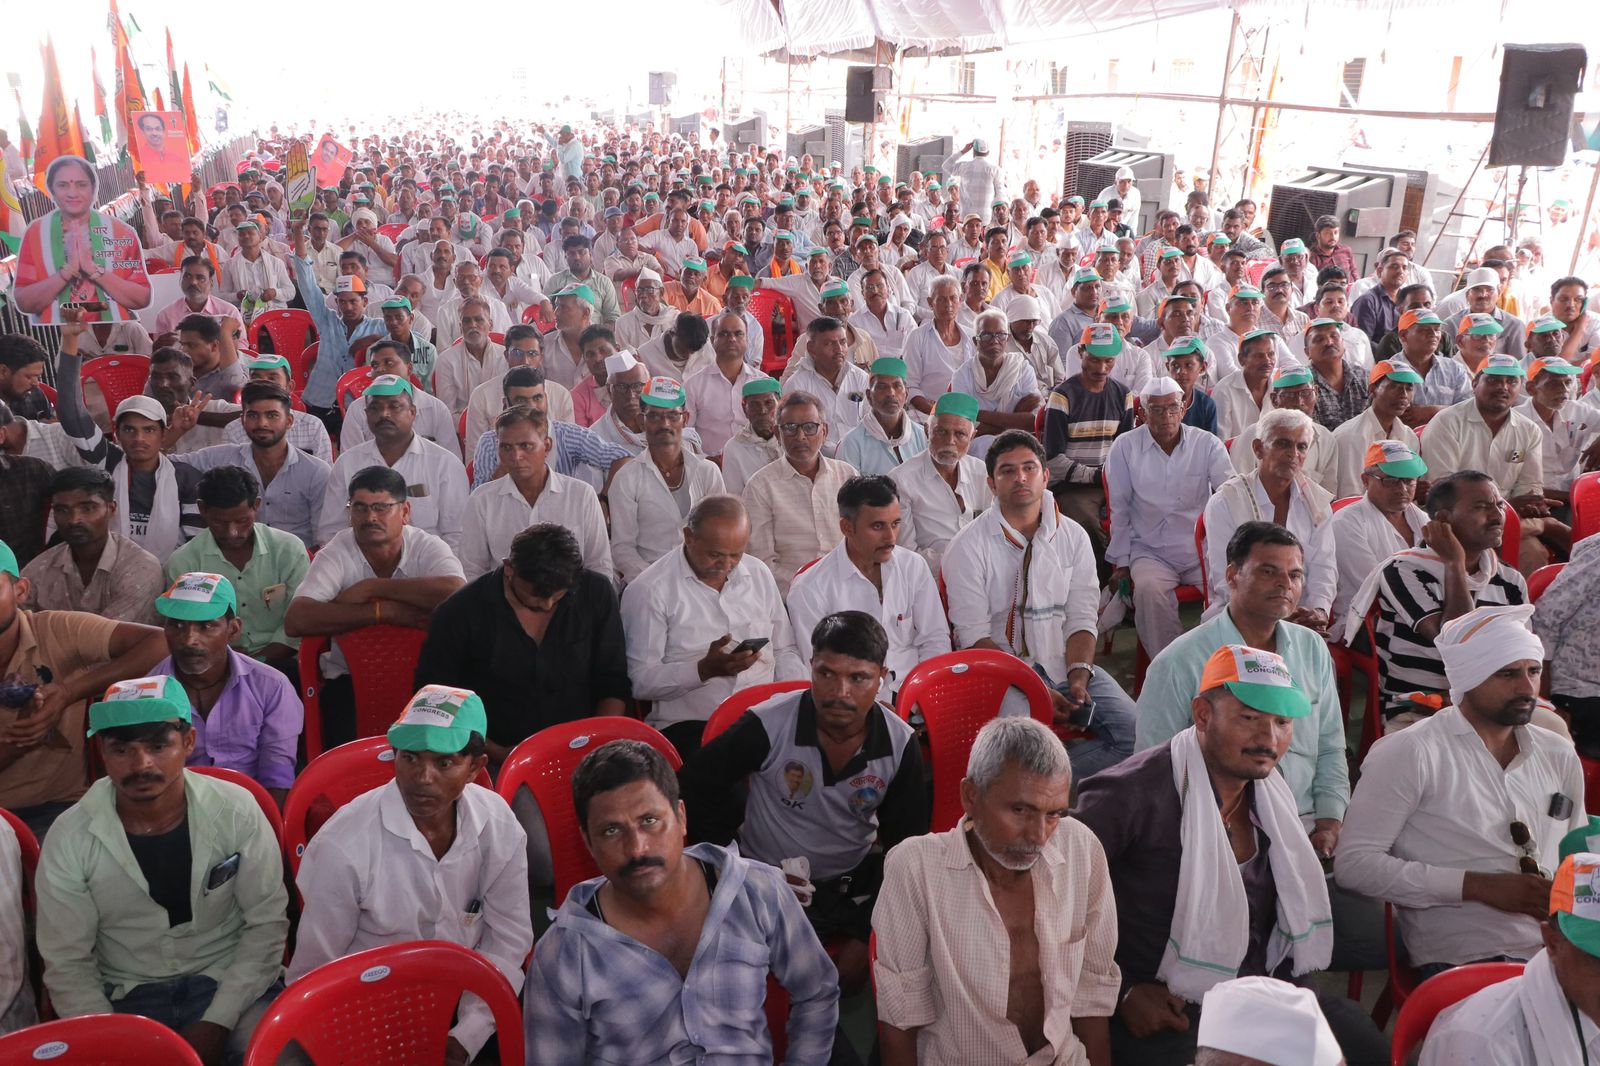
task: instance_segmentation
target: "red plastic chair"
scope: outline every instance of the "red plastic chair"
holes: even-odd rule
[[[1574,543],[1600,532],[1600,471],[1584,473],[1574,481],[1571,491],[1572,525],[1572,539]]]
[[[792,299],[785,294],[771,289],[757,288],[753,294],[747,311],[761,324],[764,337],[762,371],[774,375],[782,372],[799,337],[799,324]]]
[[[1439,974],[1421,983],[1400,1009],[1391,1046],[1391,1066],[1404,1066],[1412,1050],[1421,1045],[1436,1017],[1446,1008],[1490,986],[1521,976],[1524,971],[1524,964],[1513,962],[1490,962],[1460,966]]]
[[[394,776],[394,753],[384,737],[368,737],[335,747],[312,759],[297,778],[286,800],[282,817],[284,848],[291,874],[296,873],[308,842],[338,809],[358,796],[388,783]],[[493,786],[486,769],[474,782],[488,789]]]
[[[283,819],[276,802],[266,788],[252,778],[240,772],[225,767],[206,765],[187,766],[192,772],[231,783],[245,789],[252,795],[271,826],[276,839],[281,847],[284,832]]]
[[[378,227],[378,231],[380,235],[387,237],[392,241],[397,241],[402,234],[409,228],[410,224],[406,223],[386,223]]]
[[[1536,604],[1542,595],[1564,568],[1565,563],[1556,563],[1541,567],[1528,577],[1527,582],[1530,603]]]
[[[1509,502],[1503,503],[1504,523],[1500,556],[1507,565],[1514,569],[1519,569],[1521,530],[1521,521]]]
[[[636,305],[635,292],[637,284],[637,275],[626,277],[620,284],[618,293],[620,307],[624,313],[632,309]]]
[[[154,257],[150,257],[145,260],[146,273],[151,276],[170,274],[178,272],[178,267],[168,260]]]
[[[372,379],[371,372],[364,366],[357,366],[341,376],[335,384],[335,400],[342,415],[352,400],[362,395]]]
[[[459,441],[464,449],[466,440],[466,431],[468,411],[464,409],[458,419],[457,430]]]
[[[100,390],[105,400],[108,412],[114,414],[116,408],[125,398],[142,393],[149,374],[150,357],[139,355],[120,354],[98,357],[87,362],[81,367],[81,379],[85,382],[93,382]]]
[[[277,997],[255,1030],[246,1053],[246,1066],[273,1066],[292,1040],[317,1062],[357,1066],[441,1062],[459,998],[468,991],[487,1003],[493,1015],[501,1062],[519,1063],[524,1060],[524,1034],[519,999],[504,975],[482,955],[454,943],[430,940],[387,945],[360,952],[320,966],[295,982]]]
[[[34,878],[40,857],[41,845],[36,836],[22,819],[7,809],[0,808],[0,819],[11,827],[18,840],[23,875],[22,898],[24,913],[31,916],[35,911],[36,899],[34,888]]]
[[[292,383],[292,391],[296,394],[302,392],[311,371],[319,355],[320,349],[320,341],[313,341],[297,357],[289,359],[293,372]]]
[[[600,875],[582,836],[571,794],[571,777],[582,758],[604,743],[620,739],[640,740],[658,749],[676,771],[682,762],[671,742],[653,728],[636,719],[608,715],[549,726],[518,744],[501,766],[496,784],[497,792],[511,805],[519,787],[526,786],[543,815],[553,859],[556,903],[558,907],[574,884]]]
[[[48,384],[41,381],[36,384],[37,386],[53,406],[57,404],[58,396],[56,389]]]
[[[523,310],[521,318],[522,323],[534,325],[543,334],[555,328],[555,321],[545,313],[542,304],[531,304]]]
[[[273,351],[290,362],[293,372],[294,391],[302,390],[315,356],[309,353],[310,346],[317,341],[318,335],[314,320],[307,310],[287,308],[267,311],[257,315],[251,323],[250,332],[253,347],[260,348],[260,338],[264,331],[271,340]]]
[[[0,1063],[50,1062],[58,1066],[201,1066],[201,1060],[191,1046],[172,1030],[156,1021],[133,1014],[96,1014],[52,1021],[25,1028],[0,1038]]]
[[[1331,503],[1331,511],[1335,513],[1357,502],[1363,498],[1361,495],[1339,498]]]
[[[1210,604],[1210,590],[1206,556],[1206,537],[1203,510],[1196,523],[1195,532],[1195,545],[1201,573],[1201,582],[1202,602],[1208,609]]]
[[[1028,700],[1031,717],[1053,728],[1054,712],[1048,689],[1041,677],[1022,660],[1008,653],[986,649],[969,649],[935,656],[914,667],[900,687],[895,706],[896,713],[909,723],[913,709],[920,707],[926,726],[934,787],[930,830],[937,833],[956,826],[963,814],[958,784],[965,775],[967,759],[980,727],[998,715],[1007,690],[1017,687]],[[1082,732],[1062,739],[1076,739]]]
[[[382,624],[362,627],[334,638],[349,665],[356,705],[356,737],[383,735],[414,693],[413,670],[427,632],[411,627]],[[314,759],[324,751],[320,708],[321,680],[318,656],[328,649],[328,637],[313,637],[302,640],[299,657],[303,704],[305,708],[304,737],[307,760]]]
[[[707,721],[702,734],[702,746],[730,728],[747,710],[779,694],[807,689],[811,686],[808,681],[792,680],[753,685],[735,692],[722,702]]]

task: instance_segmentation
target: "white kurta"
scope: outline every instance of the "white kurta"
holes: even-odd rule
[[[943,554],[951,539],[994,502],[983,462],[967,454],[958,461],[955,489],[945,480],[934,464],[931,452],[925,451],[892,470],[889,475],[896,483],[902,503],[902,525],[899,543],[920,553],[938,576]]]
[[[531,507],[510,476],[502,476],[473,491],[466,502],[459,553],[468,581],[492,569],[508,557],[511,543],[517,534],[538,523],[556,523],[569,529],[577,540],[585,567],[614,580],[614,568],[603,514],[594,490],[582,482],[550,470],[543,490]]]
[[[464,467],[458,454],[444,449],[414,432],[410,444],[392,468],[401,473],[407,483],[412,525],[439,536],[456,552],[460,549],[463,513],[468,495]],[[375,441],[370,440],[342,452],[334,464],[321,508],[317,534],[317,541],[325,546],[348,522],[346,506],[349,482],[355,474],[366,467],[387,465]]]
[[[682,533],[686,516],[657,466],[646,452],[626,462],[613,478],[608,492],[612,554],[618,578],[624,582],[635,580],[652,562],[684,543]],[[683,448],[682,453],[685,466],[682,488],[690,508],[706,496],[724,493],[723,477],[716,464]]]

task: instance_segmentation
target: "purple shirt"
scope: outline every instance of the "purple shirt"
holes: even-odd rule
[[[243,773],[267,788],[288,789],[294,781],[297,744],[303,721],[303,707],[292,683],[278,670],[229,649],[229,677],[208,716],[194,715],[195,746],[187,765],[215,765]],[[150,671],[154,675],[174,674],[170,655]]]

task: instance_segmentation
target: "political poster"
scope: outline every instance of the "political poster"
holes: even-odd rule
[[[289,148],[285,162],[284,175],[285,190],[290,209],[290,217],[292,221],[304,220],[308,218],[316,198],[316,183],[310,168],[308,151],[304,142],[296,140]]]
[[[319,188],[337,186],[343,175],[345,168],[349,166],[353,158],[353,151],[336,141],[331,134],[325,134],[312,155],[311,165],[316,175],[316,183]]]
[[[21,240],[14,275],[12,299],[33,325],[59,325],[63,307],[80,307],[91,324],[130,321],[152,301],[152,291],[138,237],[130,225],[95,209],[98,201],[96,169],[81,156],[65,155],[52,159],[45,172],[45,190],[56,207],[28,225]]]
[[[186,184],[192,180],[192,165],[187,147],[183,113],[179,111],[138,111],[131,114],[133,129],[131,148],[137,170],[143,171],[148,182],[155,184]]]

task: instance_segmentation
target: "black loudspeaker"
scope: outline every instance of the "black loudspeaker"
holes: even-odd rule
[[[1584,47],[1576,44],[1506,44],[1488,165],[1558,166],[1564,163],[1570,135],[1575,95],[1580,91],[1587,59]]]
[[[852,123],[870,123],[876,120],[878,98],[874,88],[874,68],[869,66],[852,66],[847,70],[845,120]]]
[[[672,91],[675,86],[676,78],[675,73],[667,72],[649,72],[649,88],[648,103],[653,106],[668,106],[672,101]]]

